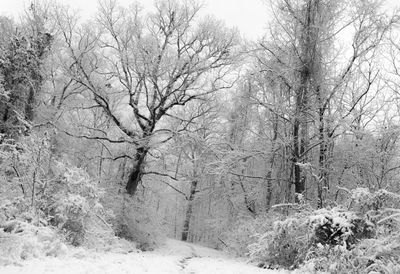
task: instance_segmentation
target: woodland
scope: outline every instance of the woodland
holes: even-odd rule
[[[263,38],[256,41],[246,40],[240,32],[214,17],[202,13],[202,3],[189,0],[157,0],[149,12],[136,3],[126,8],[114,0],[100,0],[94,16],[84,19],[73,8],[59,2],[34,1],[18,20],[4,16],[0,19],[0,265],[41,256],[56,256],[71,245],[98,250],[108,250],[133,243],[135,248],[146,251],[155,249],[167,238],[200,244],[246,258],[261,268],[298,270],[307,273],[400,273],[400,50],[399,13],[378,0],[288,0],[264,1],[270,13],[265,16],[267,26]],[[33,234],[40,238],[34,243],[28,241]]]

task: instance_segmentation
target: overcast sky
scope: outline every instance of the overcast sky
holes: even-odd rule
[[[207,14],[213,14],[218,18],[224,20],[228,26],[236,26],[247,38],[254,39],[262,36],[268,19],[266,13],[266,6],[264,0],[202,0],[205,4],[204,12]],[[21,13],[26,5],[30,3],[30,0],[0,0],[0,15],[10,15],[16,17]],[[67,4],[74,8],[81,10],[83,16],[88,16],[95,11],[97,4],[97,0],[62,0],[61,3]],[[117,1],[123,5],[128,5],[134,2],[138,2],[145,7],[151,6],[153,4],[153,0],[141,0],[137,1],[131,0],[120,0]]]
[[[267,5],[265,4],[266,0],[198,0],[201,2],[205,3],[204,13],[209,14],[213,14],[218,18],[224,20],[228,26],[236,26],[248,39],[256,39],[261,37],[265,31],[265,29],[268,19]],[[0,0],[0,15],[9,15],[17,17],[32,0]],[[83,17],[88,17],[96,10],[97,4],[97,0],[58,0],[62,3],[67,4],[76,9],[80,9]],[[118,2],[124,5],[128,5],[134,2],[139,2],[145,8],[153,5],[153,0],[119,0]],[[390,10],[399,5],[400,1],[398,0],[386,0],[386,8]]]

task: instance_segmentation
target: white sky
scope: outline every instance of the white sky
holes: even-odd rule
[[[262,36],[268,19],[266,5],[264,0],[201,0],[205,4],[204,11],[207,14],[211,14],[220,19],[225,21],[227,25],[237,27],[242,33],[246,37],[250,39],[255,39]],[[22,12],[25,6],[30,3],[30,0],[0,0],[0,15],[10,15],[16,17]],[[75,9],[81,10],[84,17],[88,16],[96,10],[97,4],[97,0],[59,0],[62,4],[67,4]],[[128,5],[134,2],[139,2],[144,7],[152,6],[154,0],[140,0],[136,1],[132,0],[119,0],[118,2],[124,5]]]
[[[233,26],[238,28],[244,36],[250,39],[255,39],[259,38],[264,34],[267,22],[268,22],[268,9],[266,4],[267,0],[198,0],[205,4],[204,11],[205,14],[212,14],[216,17],[225,21],[228,26]],[[23,11],[25,6],[31,2],[31,0],[0,0],[0,15],[10,15],[16,17]],[[59,0],[61,3],[70,5],[72,8],[81,10],[82,16],[88,17],[96,10],[97,4],[97,0]],[[139,2],[144,8],[153,6],[153,0],[117,0],[123,5],[128,5],[134,2]],[[400,4],[400,0],[386,0],[386,8],[389,12]],[[35,0],[40,2],[42,0]]]

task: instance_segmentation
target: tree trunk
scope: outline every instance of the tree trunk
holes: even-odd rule
[[[183,241],[187,241],[190,227],[190,221],[192,216],[193,206],[193,201],[195,197],[197,186],[197,180],[193,180],[191,184],[190,192],[188,202],[188,207],[187,207],[185,219],[183,228],[181,240]]]
[[[319,68],[317,68],[319,55],[317,46],[318,40],[318,28],[315,23],[319,10],[319,0],[314,1],[310,0],[306,2],[305,8],[306,16],[300,38],[301,66],[299,78],[300,85],[296,92],[296,107],[293,129],[293,153],[292,158],[294,173],[294,180],[296,199],[298,203],[298,195],[305,193],[305,189],[306,175],[299,164],[306,162],[307,157],[306,153],[309,141],[309,137],[307,115],[309,100],[313,86],[318,77]]]
[[[267,184],[266,205],[267,210],[270,208],[272,196],[272,172],[274,168],[276,151],[275,147],[278,135],[278,116],[279,115],[275,114],[273,120],[273,135],[271,145],[271,155],[268,164],[269,169],[266,176]]]
[[[299,164],[301,163],[300,154],[299,134],[300,122],[299,118],[296,117],[294,122],[293,131],[293,142],[292,161],[294,176],[294,180],[295,192],[296,196],[295,197],[297,203],[298,201],[298,196],[299,194],[303,194],[305,190],[305,180],[303,180],[303,173]]]
[[[35,89],[32,87],[29,88],[28,97],[25,106],[25,118],[30,122],[32,122],[34,118],[35,97]]]
[[[245,205],[247,210],[254,216],[256,215],[255,207],[255,203],[253,199],[251,198],[249,198],[249,196],[245,188],[243,183],[243,179],[242,176],[238,176],[239,178],[239,183],[241,188],[243,192],[244,200]]]
[[[127,193],[132,196],[135,194],[139,183],[140,183],[143,175],[143,168],[145,163],[145,159],[148,151],[148,148],[143,147],[139,147],[136,152],[134,165],[130,174],[128,180],[126,187]]]
[[[307,118],[307,109],[309,92],[310,70],[309,64],[305,63],[301,72],[301,84],[299,88],[296,92],[296,106],[295,115],[293,125],[293,145],[292,158],[294,173],[295,196],[296,202],[299,202],[298,195],[304,194],[305,190],[305,184],[306,176],[300,164],[304,163],[306,148],[308,145],[308,125],[306,120]]]
[[[325,168],[326,166],[327,154],[326,156],[327,151],[327,147],[325,135],[324,118],[324,110],[320,108],[319,113],[319,143],[320,141],[319,150],[319,173],[317,185],[318,193],[318,207],[322,209],[324,202],[324,193],[323,193],[327,183],[326,181],[327,177],[327,173]]]

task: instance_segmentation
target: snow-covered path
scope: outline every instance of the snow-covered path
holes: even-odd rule
[[[125,273],[140,274],[144,273],[151,274],[237,274],[255,274],[259,273],[266,274],[288,273],[283,271],[273,271],[262,269],[249,265],[244,262],[231,258],[224,253],[211,249],[195,245],[173,240],[168,240],[164,246],[152,252],[132,253],[125,254],[111,253],[99,253],[82,250],[61,258],[44,258],[25,261],[21,266],[13,266],[0,267],[0,274],[28,273],[31,274],[54,273],[67,274],[114,274]]]

